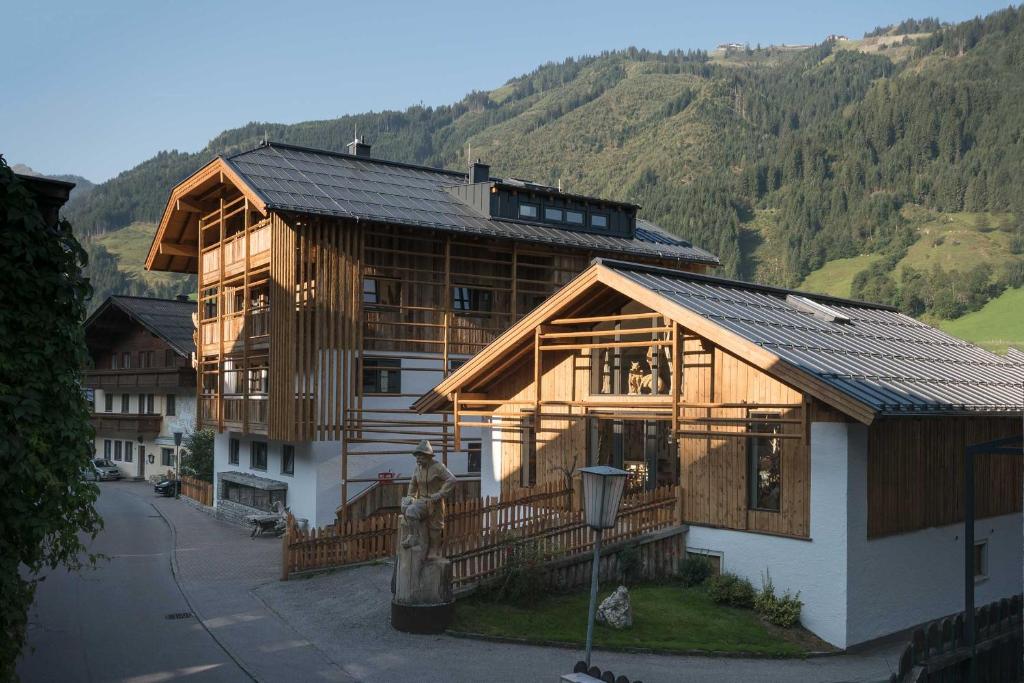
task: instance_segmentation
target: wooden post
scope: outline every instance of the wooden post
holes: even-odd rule
[[[244,246],[245,252],[243,278],[243,313],[241,331],[243,337],[242,388],[243,403],[242,408],[242,425],[243,433],[249,433],[249,383],[248,379],[249,367],[249,338],[251,331],[249,318],[250,314],[250,241],[250,209],[247,196],[243,204],[244,236]]]
[[[222,433],[224,429],[224,380],[223,373],[224,337],[224,310],[225,306],[224,285],[225,236],[224,199],[222,194],[219,200],[219,279],[216,292],[218,327],[217,385],[218,421],[218,432]]]

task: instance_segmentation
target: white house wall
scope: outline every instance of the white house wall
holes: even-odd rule
[[[861,429],[850,444],[850,482],[848,600],[848,641],[853,645],[962,611],[964,606],[963,581],[964,564],[962,523],[867,540],[867,454],[865,429]],[[1024,562],[1022,547],[1022,517],[1020,513],[978,520],[975,524],[975,541],[988,540],[988,577],[977,582],[975,602],[978,606],[1022,592],[1022,569]],[[935,495],[947,496],[957,493],[936,491]]]
[[[846,538],[847,528],[846,501],[848,493],[847,459],[847,428],[854,426],[840,423],[812,423],[811,428],[810,541],[756,533],[690,525],[686,541],[688,552],[708,552],[721,556],[721,569],[746,578],[757,588],[761,588],[763,575],[769,572],[777,593],[798,591],[804,604],[801,621],[806,628],[833,645],[846,648],[848,639],[846,620],[847,593],[846,586],[847,560]]]

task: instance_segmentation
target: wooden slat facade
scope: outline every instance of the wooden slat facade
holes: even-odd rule
[[[868,448],[868,537],[873,538],[962,522],[964,518],[963,483],[963,464],[965,448],[969,445],[1022,434],[1021,417],[978,417],[904,417],[880,419],[870,428]],[[978,455],[976,459],[975,485],[976,515],[978,519],[1022,511],[1024,463],[1020,457],[1000,455]]]

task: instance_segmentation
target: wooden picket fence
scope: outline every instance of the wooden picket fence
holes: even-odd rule
[[[957,683],[968,680],[970,649],[964,636],[964,613],[932,623],[913,632],[911,640],[901,654],[897,671],[890,676],[890,683]],[[1024,680],[1024,668],[1022,664],[1024,628],[1022,628],[1022,594],[975,609],[975,680],[980,683],[1015,682]]]
[[[554,559],[592,551],[592,534],[585,525],[582,511],[575,509],[573,491],[555,483],[516,492],[509,500],[499,501],[493,498],[466,500],[447,506],[445,544],[446,554],[453,563],[453,583],[458,587],[485,580],[500,571],[516,543],[535,542],[545,558]],[[282,548],[282,581],[294,573],[339,567],[394,556],[399,515],[378,515],[318,529],[303,530],[289,512]],[[606,542],[612,543],[678,524],[678,487],[666,487],[624,498],[616,527],[605,533]]]
[[[487,580],[501,572],[518,545],[530,543],[539,560],[547,562],[593,552],[594,535],[585,522],[583,511],[543,505],[543,501],[524,504],[519,501],[512,505],[493,512],[496,521],[484,524],[480,532],[446,540],[446,554],[452,562],[453,586],[459,588]],[[638,493],[623,499],[614,529],[604,531],[603,542],[609,545],[643,536],[648,533],[680,524],[677,486],[667,486],[651,491]],[[568,492],[562,492],[562,501]]]
[[[184,475],[181,478],[181,495],[189,498],[203,505],[208,507],[213,505],[213,484],[190,476]]]

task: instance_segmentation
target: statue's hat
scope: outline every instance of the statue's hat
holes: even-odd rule
[[[426,454],[432,456],[434,455],[434,451],[430,443],[427,439],[422,439],[417,446],[413,453],[414,455],[419,454]]]

